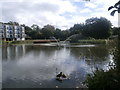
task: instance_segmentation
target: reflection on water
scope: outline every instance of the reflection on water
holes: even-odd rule
[[[110,60],[111,56],[110,54],[109,56],[109,49],[104,46],[80,47],[68,47],[70,48],[65,47],[61,47],[61,48],[50,46],[30,45],[14,45],[12,46],[4,46],[2,49],[2,65],[3,73],[2,71],[3,77],[2,76],[3,83],[3,87],[12,87],[23,88],[27,87],[28,88],[51,87],[55,88],[56,86],[61,87],[66,87],[73,88],[77,86],[82,87],[82,83],[85,79],[86,78],[86,74],[91,73],[95,68],[96,67],[106,69],[106,66]],[[68,75],[70,79],[68,80],[66,80],[61,83],[55,80],[55,75],[62,71],[67,75]]]

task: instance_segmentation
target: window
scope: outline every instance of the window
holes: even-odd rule
[[[12,26],[10,26],[9,29],[12,30]]]
[[[13,34],[12,30],[11,32],[10,30],[10,34]]]
[[[14,35],[10,35],[10,38],[14,37],[12,36]]]
[[[20,34],[20,31],[18,31],[17,34]]]
[[[18,38],[20,38],[20,35],[18,35]]]
[[[17,30],[19,30],[19,27],[17,27]]]

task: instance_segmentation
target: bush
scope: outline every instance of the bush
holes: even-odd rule
[[[102,90],[110,88],[114,88],[119,89],[120,87],[120,81],[119,76],[120,74],[117,73],[115,69],[110,69],[109,71],[99,70],[98,69],[92,74],[94,75],[90,75],[90,73],[87,77],[87,80],[85,81],[87,86],[90,90],[93,89],[98,90]]]
[[[111,88],[119,89],[120,87],[120,46],[119,45],[120,41],[120,37],[117,41],[117,47],[114,52],[113,55],[114,53],[114,61],[115,65],[109,66],[111,68],[107,71],[101,70],[96,69],[96,72],[95,70],[91,76],[90,73],[87,77],[86,81],[85,82],[87,86],[90,90],[94,88],[96,90],[102,90],[106,89]]]

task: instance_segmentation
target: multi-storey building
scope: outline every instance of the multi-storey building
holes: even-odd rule
[[[20,40],[25,40],[25,30],[23,26],[16,25],[12,25],[8,24],[0,23],[0,36],[2,39],[3,40],[9,41]]]

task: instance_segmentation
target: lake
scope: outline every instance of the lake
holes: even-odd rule
[[[83,88],[85,87],[83,83],[85,81],[87,74],[88,74],[92,73],[95,69],[96,67],[99,68],[106,70],[108,69],[107,67],[109,62],[112,61],[112,57],[114,57],[109,53],[111,49],[111,48],[105,45],[72,45],[63,47],[59,47],[52,45],[41,45],[37,44],[31,45],[26,45],[22,44],[24,45],[18,45],[4,46],[0,49],[2,49],[2,82],[3,88],[57,88],[55,87],[62,88],[74,88],[78,87]],[[61,82],[56,80],[56,75],[60,72],[62,72],[70,78],[65,80],[64,80]]]

